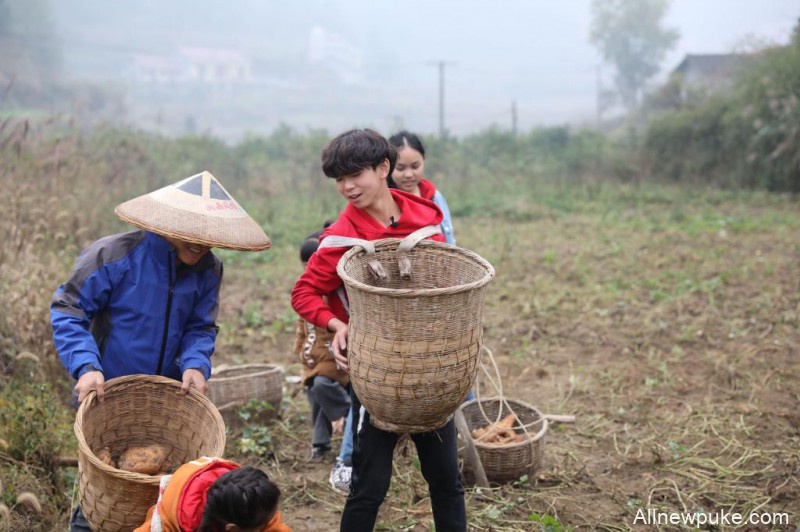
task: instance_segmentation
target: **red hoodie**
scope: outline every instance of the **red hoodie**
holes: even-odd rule
[[[424,178],[419,181],[418,185],[420,192],[422,198],[432,201],[436,191],[435,185],[431,182]]]
[[[304,272],[296,283],[292,292],[291,303],[296,312],[305,319],[319,327],[326,328],[329,321],[335,317],[347,323],[348,319],[347,312],[337,292],[343,284],[336,271],[337,264],[348,248],[321,248],[312,255]],[[430,201],[396,189],[389,189],[402,214],[397,223],[397,227],[384,227],[364,210],[348,204],[335,223],[328,227],[320,237],[320,241],[329,236],[336,235],[357,238],[370,241],[385,238],[402,238],[423,227],[431,225],[437,226],[441,224],[443,216],[439,207]],[[446,241],[441,233],[430,238],[442,242]],[[327,296],[328,306],[324,303],[323,296]]]

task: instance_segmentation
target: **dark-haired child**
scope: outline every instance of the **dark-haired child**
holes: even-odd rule
[[[297,282],[292,293],[292,305],[299,314],[309,321],[334,333],[331,345],[337,362],[343,369],[347,367],[348,316],[346,303],[336,295],[343,284],[336,271],[337,264],[346,249],[325,246],[325,239],[332,236],[342,236],[368,240],[387,238],[402,238],[423,227],[441,225],[442,212],[434,203],[411,194],[389,188],[387,182],[396,162],[396,151],[383,136],[370,129],[347,131],[332,139],[322,152],[323,171],[327,176],[335,179],[337,190],[349,203],[336,222],[322,233],[320,249],[311,256],[305,271]],[[353,469],[350,489],[339,529],[349,532],[371,531],[391,481],[393,452],[400,435],[381,430],[370,423],[370,416],[351,389],[354,434]],[[428,484],[435,525],[437,532],[467,530],[464,494],[457,463],[456,430],[452,419],[443,427],[432,432],[410,435],[417,448],[423,475]],[[444,242],[442,234],[436,234],[433,239]]]
[[[296,336],[294,352],[303,366],[302,379],[311,408],[312,440],[311,460],[322,459],[331,449],[331,437],[334,432],[343,432],[345,417],[350,409],[349,378],[346,372],[338,368],[330,348],[332,335],[326,328],[318,326],[298,316],[296,327]],[[321,230],[309,235],[301,245],[300,258],[305,268],[310,257],[316,252],[319,245]]]
[[[292,532],[282,520],[278,507],[280,491],[264,472],[251,466],[240,467],[237,463],[218,458],[203,457],[187,463],[176,470],[174,474],[161,477],[158,502],[149,509],[145,522],[134,532],[176,531],[203,532]]]

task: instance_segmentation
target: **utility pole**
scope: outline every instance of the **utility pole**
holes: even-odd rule
[[[518,124],[517,107],[516,100],[512,100],[511,107],[512,132],[512,134],[515,138],[517,136],[518,128]]]
[[[602,117],[602,108],[604,104],[603,100],[602,91],[601,72],[601,68],[598,64],[596,67],[596,127],[599,131],[601,129]]]
[[[445,72],[445,66],[448,64],[455,64],[452,62],[451,62],[441,60],[428,63],[434,66],[437,66],[439,71],[439,132],[440,138],[444,139],[446,134],[444,118],[445,98],[444,82]]]

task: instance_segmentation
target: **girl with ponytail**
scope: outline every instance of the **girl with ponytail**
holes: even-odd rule
[[[264,472],[251,466],[241,467],[236,463],[222,459],[204,457],[182,465],[174,474],[162,476],[158,501],[148,512],[146,521],[134,532],[291,532],[290,528],[283,522],[278,506],[280,491]]]

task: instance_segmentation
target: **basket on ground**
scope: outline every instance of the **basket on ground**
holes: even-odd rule
[[[352,386],[376,427],[393,432],[426,432],[443,426],[465,398],[476,378],[482,341],[482,318],[485,288],[495,274],[492,265],[473,252],[433,241],[410,242],[412,235],[405,240],[387,239],[372,242],[368,253],[362,246],[350,249],[339,262],[337,270],[347,289],[350,311],[348,346],[349,372]]]
[[[258,422],[264,422],[274,419],[279,413],[283,395],[282,386],[282,372],[278,366],[271,364],[245,364],[236,366],[221,366],[213,370],[212,377],[209,381],[209,397],[219,410],[227,424],[234,426],[240,423],[240,419],[237,413],[237,409],[252,400],[268,403],[259,408]]]
[[[523,402],[511,399],[502,400],[495,397],[476,399],[466,402],[460,407],[463,413],[470,432],[476,429],[487,426],[512,413],[516,415],[518,421],[512,428],[518,434],[525,436],[524,441],[498,445],[483,443],[477,438],[474,442],[488,480],[499,483],[517,480],[524,475],[532,476],[542,466],[545,444],[545,439],[548,423],[547,418],[536,408]]]
[[[93,529],[107,531],[129,531],[143,523],[148,509],[157,500],[160,477],[119,470],[103,463],[94,452],[108,446],[114,459],[129,447],[158,444],[168,449],[167,461],[176,466],[201,456],[222,456],[225,446],[225,430],[222,418],[209,399],[193,389],[186,395],[180,393],[181,383],[164,377],[143,375],[134,375],[109,380],[105,384],[105,399],[101,403],[93,392],[83,401],[77,413],[74,428],[79,447],[78,497],[83,513]]]

